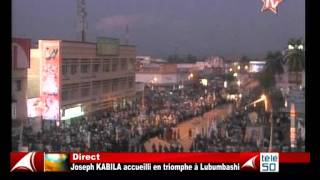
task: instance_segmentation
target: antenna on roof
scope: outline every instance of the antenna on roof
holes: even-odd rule
[[[78,25],[78,30],[80,31],[81,35],[81,41],[84,42],[86,38],[86,35],[87,25],[88,27],[87,22],[87,15],[85,5],[85,0],[77,0],[77,9]]]

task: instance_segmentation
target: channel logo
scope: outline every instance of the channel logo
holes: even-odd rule
[[[241,155],[241,170],[246,171],[257,171],[270,173],[271,172],[279,172],[279,153],[244,153],[242,154]]]
[[[241,153],[241,170],[244,171],[258,171],[260,166],[260,154],[258,153]]]
[[[242,168],[248,168],[257,169],[256,163],[255,162],[258,156],[259,155],[257,155],[253,157],[246,162],[242,165]]]
[[[11,152],[10,157],[10,172],[43,172],[44,170],[44,153],[42,152]]]
[[[279,172],[279,153],[260,153],[260,172]]]

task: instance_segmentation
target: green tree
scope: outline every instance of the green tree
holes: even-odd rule
[[[270,91],[274,86],[275,88],[275,79],[274,75],[265,71],[263,71],[259,76],[259,83],[265,93],[271,92]]]
[[[284,58],[286,63],[288,66],[288,70],[294,77],[296,83],[298,84],[301,82],[299,81],[301,78],[301,70],[302,72],[305,68],[305,61],[304,44],[302,40],[303,39],[290,39],[288,43],[288,44],[291,48],[287,50],[286,54]]]
[[[232,82],[236,79],[235,78],[232,73],[226,73],[224,76],[224,80],[226,80],[228,82]]]
[[[273,135],[273,127],[274,121],[273,117],[274,113],[279,111],[283,105],[284,99],[280,90],[275,87],[275,78],[274,74],[270,73],[265,68],[264,71],[260,74],[259,81],[261,88],[262,86],[263,92],[266,96],[267,104],[267,111],[270,113],[269,120],[271,124],[270,125],[270,134],[269,149],[270,153],[272,151]]]
[[[175,54],[171,54],[173,55],[169,55],[167,59],[168,59],[168,61],[172,63],[176,63],[180,62],[181,58],[180,59],[179,55]]]
[[[278,76],[284,73],[284,69],[282,64],[283,56],[280,51],[275,51],[277,52],[268,52],[266,56],[266,60],[267,60],[264,70],[264,73],[267,73],[276,76],[276,78],[280,77]]]
[[[240,63],[243,64],[249,64],[250,60],[246,55],[243,55],[240,59]]]
[[[192,63],[196,61],[197,59],[197,57],[191,54],[187,54],[186,59],[186,60],[188,63]]]

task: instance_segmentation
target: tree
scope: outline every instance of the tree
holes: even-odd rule
[[[169,55],[167,59],[168,59],[168,61],[172,63],[176,63],[180,61],[181,57],[180,59],[179,55],[175,54],[171,55]]]
[[[264,71],[260,74],[259,79],[259,83],[265,93],[271,92],[270,91],[274,86],[275,88],[275,80],[274,75],[265,71]]]
[[[270,134],[269,151],[272,151],[273,129],[273,116],[274,112],[277,112],[284,104],[284,99],[282,94],[280,90],[275,87],[275,75],[278,75],[284,72],[282,65],[282,54],[279,52],[268,52],[266,57],[267,61],[266,65],[263,71],[260,75],[259,79],[260,85],[263,89],[264,93],[266,96],[266,100],[268,103],[267,107],[267,111],[271,113],[270,114],[269,119],[271,124],[270,129]]]
[[[235,80],[235,78],[232,73],[228,73],[224,75],[224,78],[227,82],[231,82]]]
[[[240,59],[240,63],[243,64],[249,64],[250,60],[246,55],[243,55]]]
[[[192,63],[196,61],[197,59],[197,57],[191,54],[187,54],[187,55],[186,59],[188,63]]]
[[[277,77],[281,74],[285,73],[284,72],[283,65],[282,66],[283,55],[278,51],[274,52],[268,52],[266,56],[266,60],[267,60],[265,67],[264,72],[269,74],[274,75]]]
[[[277,112],[282,108],[284,107],[284,98],[282,93],[278,88],[275,88],[271,89],[270,95],[270,99],[272,103],[271,102],[272,109],[276,112]]]
[[[301,70],[302,72],[305,68],[305,62],[304,45],[302,39],[290,39],[288,43],[288,45],[290,48],[288,49],[284,58],[286,63],[288,66],[288,71],[294,76],[295,82],[295,83],[299,84],[300,81],[299,80],[301,76]]]

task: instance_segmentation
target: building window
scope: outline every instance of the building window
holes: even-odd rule
[[[127,89],[127,79],[125,78],[121,78],[119,79],[118,80],[118,84],[122,89],[123,91],[126,87]]]
[[[132,78],[129,78],[129,88],[132,88],[134,83],[134,78],[130,77]]]
[[[109,63],[104,63],[103,66],[103,72],[109,72]]]
[[[72,75],[77,73],[77,65],[76,64],[72,64],[71,67],[71,73]]]
[[[22,80],[16,80],[16,89],[17,91],[21,91],[22,87]]]
[[[62,101],[68,100],[68,91],[67,90],[63,90],[62,93]]]
[[[121,70],[126,70],[127,68],[127,60],[126,59],[122,59],[121,62]]]
[[[73,100],[77,98],[78,96],[78,89],[77,88],[72,88],[74,89],[71,89],[69,97],[71,101],[72,100]]]
[[[96,81],[98,82],[94,82],[92,86],[93,87],[92,90],[92,94],[95,96],[99,95],[101,90],[101,85],[100,87],[101,83],[100,81]]]
[[[99,66],[101,65],[97,64],[94,64],[93,66],[93,70],[91,71],[95,72],[99,72]]]
[[[116,71],[118,67],[118,59],[113,59],[112,62],[112,71]]]
[[[63,64],[62,67],[62,73],[63,75],[67,75],[68,71],[68,65],[67,64]]]
[[[112,92],[114,92],[118,90],[118,86],[119,80],[118,79],[114,79],[112,83]]]
[[[14,103],[16,102],[12,103],[12,119],[16,119],[16,103]]]
[[[103,90],[102,88],[103,93],[107,93],[109,90],[109,82],[107,81],[103,83]]]
[[[81,91],[81,96],[84,97],[88,96],[89,94],[89,89],[87,86],[86,88],[82,88]]]
[[[88,73],[89,68],[89,64],[82,64],[81,67],[81,73]]]

